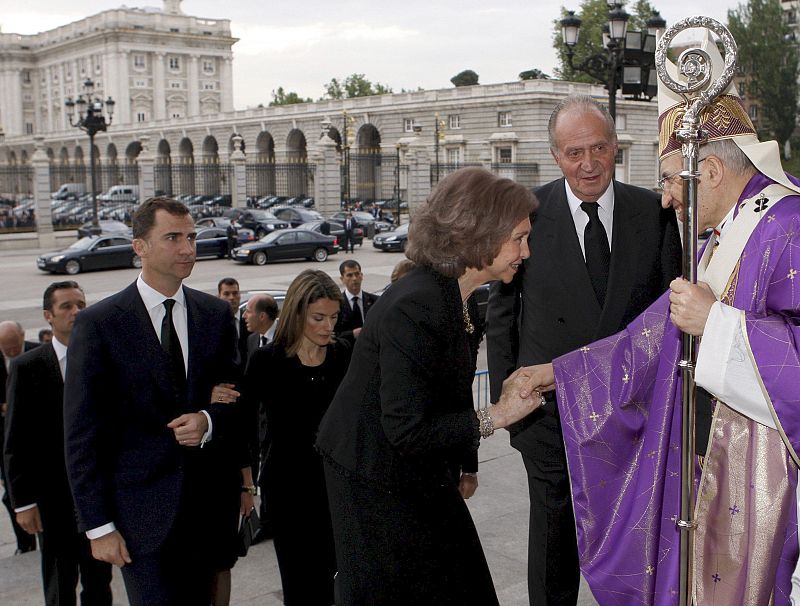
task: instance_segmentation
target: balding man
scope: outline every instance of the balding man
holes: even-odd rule
[[[248,300],[243,316],[250,334],[247,341],[247,350],[248,358],[257,349],[265,346],[273,340],[277,325],[278,305],[272,296],[268,294],[257,294]]]
[[[38,343],[26,341],[24,329],[17,321],[2,321],[0,325],[0,370],[0,419],[0,453],[2,453],[4,444],[6,401],[6,388],[9,366],[11,361],[25,351],[28,351],[38,346]],[[31,551],[36,549],[36,537],[27,533],[17,524],[7,489],[2,499],[4,505],[8,511],[17,541],[17,554]],[[5,469],[2,456],[0,456],[0,481],[5,487]]]

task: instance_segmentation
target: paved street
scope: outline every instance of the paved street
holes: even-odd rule
[[[527,605],[526,556],[528,513],[527,485],[521,459],[509,446],[507,433],[502,431],[483,443],[480,452],[480,488],[468,503],[482,540],[502,606],[523,606]],[[16,319],[26,328],[28,338],[35,339],[38,329],[45,326],[41,312],[41,294],[50,282],[65,277],[45,274],[35,268],[36,250],[0,253],[0,280],[6,291],[0,302],[0,319]],[[339,253],[324,263],[279,263],[260,267],[239,265],[227,260],[203,260],[198,262],[187,285],[215,294],[217,281],[226,274],[237,278],[243,290],[271,288],[285,289],[296,275],[305,268],[323,269],[338,281],[338,264],[348,256]],[[0,510],[0,604],[7,606],[37,606],[42,604],[38,552],[13,557],[14,540],[6,513]],[[233,606],[276,606],[282,603],[276,559],[271,542],[254,546],[249,555],[239,561],[233,571]],[[402,255],[375,251],[366,240],[365,245],[351,256],[361,263],[365,274],[364,289],[368,291],[384,287],[394,265]],[[85,290],[90,304],[118,290],[135,279],[137,270],[127,269],[81,274],[75,277]],[[119,573],[115,571],[115,604],[127,605]],[[586,587],[582,587],[580,606],[596,605]],[[477,368],[485,368],[485,354],[481,353]]]

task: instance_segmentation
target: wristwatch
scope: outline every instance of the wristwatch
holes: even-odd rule
[[[242,486],[241,488],[241,492],[245,492],[249,493],[254,496],[258,495],[257,494],[257,488],[254,484],[249,486]]]

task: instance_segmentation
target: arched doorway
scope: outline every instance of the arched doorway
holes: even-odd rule
[[[190,196],[196,193],[195,181],[194,148],[192,141],[188,137],[184,137],[178,144],[177,164],[173,166],[173,182],[174,194],[181,196]]]
[[[215,137],[209,135],[203,140],[202,149],[202,161],[201,166],[197,167],[201,172],[202,178],[202,194],[209,195],[216,195],[220,193],[221,187],[221,180],[219,166],[219,146]]]
[[[292,129],[287,136],[286,147],[286,157],[287,161],[286,170],[286,194],[289,196],[297,196],[306,194],[308,189],[307,144],[306,138],[303,132],[298,129]]]
[[[372,124],[366,123],[359,128],[356,138],[356,152],[350,156],[350,171],[354,181],[351,192],[359,201],[373,201],[381,198],[381,190],[383,163],[380,149],[381,139],[378,129]]]
[[[273,136],[266,131],[261,131],[256,138],[254,160],[246,165],[247,177],[247,195],[257,198],[264,196],[277,194],[276,183],[275,145]]]

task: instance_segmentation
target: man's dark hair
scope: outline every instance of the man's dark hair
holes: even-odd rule
[[[184,216],[189,215],[189,210],[184,204],[167,197],[159,196],[147,200],[134,212],[132,219],[132,227],[133,237],[137,239],[145,239],[148,235],[155,223],[155,215],[158,210],[164,210],[174,216]]]
[[[223,277],[218,283],[218,295],[221,291],[223,286],[234,286],[239,287],[239,283],[235,278],[229,277]]]
[[[359,271],[361,271],[361,267],[359,263],[353,259],[349,259],[342,262],[339,267],[340,276],[344,275],[347,269],[355,268]]]
[[[254,310],[256,314],[262,313],[266,313],[269,318],[273,321],[278,317],[278,307],[276,302],[272,296],[266,294],[262,296],[257,296],[254,306]]]
[[[83,291],[76,281],[67,280],[69,281],[60,281],[52,283],[45,289],[43,296],[43,310],[52,311],[54,294],[56,290],[65,289],[77,289]]]
[[[52,329],[48,328],[44,328],[39,331],[38,336],[38,341],[41,343],[45,342],[44,341],[44,337],[48,335],[52,337]]]

